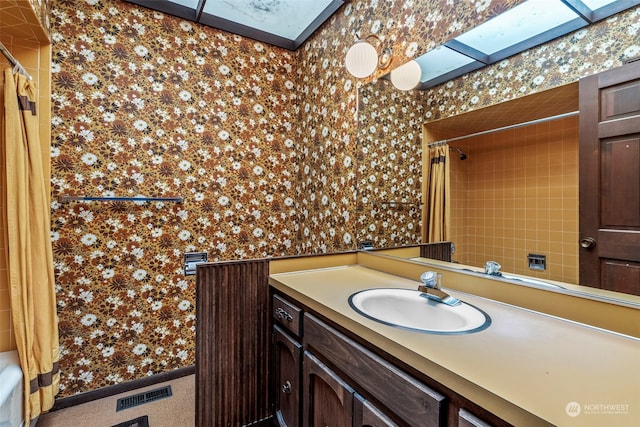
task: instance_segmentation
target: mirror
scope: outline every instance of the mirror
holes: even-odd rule
[[[499,276],[491,276],[486,274],[484,268],[466,265],[453,262],[441,261],[437,259],[427,258],[422,253],[425,246],[431,246],[432,244],[424,245],[409,245],[400,247],[376,249],[372,250],[374,256],[398,258],[423,265],[427,268],[433,268],[446,271],[452,271],[514,285],[522,286],[584,298],[640,309],[640,296],[619,293],[601,289],[597,289],[568,283],[546,280],[541,280],[525,275],[512,274],[505,272]],[[436,243],[433,252],[437,253],[446,242]]]
[[[463,161],[456,151],[451,153],[452,207],[452,240],[456,247],[449,268],[468,270],[469,274],[482,274],[485,262],[491,260],[499,262],[503,271],[514,275],[516,279],[495,278],[522,286],[519,276],[560,285],[550,291],[573,292],[583,296],[606,299],[640,306],[640,297],[578,286],[578,124],[578,84],[574,83],[438,121],[428,121],[424,91],[399,92],[383,78],[359,88],[358,115],[358,190],[359,241],[370,240],[375,248],[420,244],[422,154],[423,122],[426,141],[452,140],[448,146],[460,148],[467,156]],[[529,255],[544,256],[544,269],[530,269]],[[541,120],[541,122],[497,132],[484,132],[514,124]],[[390,254],[427,264],[433,262],[422,257]],[[560,118],[548,121],[547,117],[567,114]],[[477,133],[481,135],[456,139],[461,136]]]
[[[422,242],[420,225],[422,208],[421,195],[422,151],[420,147],[422,116],[424,112],[423,92],[417,91],[399,91],[394,88],[390,81],[381,79],[376,82],[358,87],[357,108],[357,134],[356,175],[357,243],[370,242],[375,247],[389,247]]]

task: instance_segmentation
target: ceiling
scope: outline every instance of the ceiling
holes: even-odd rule
[[[6,36],[10,36],[19,41],[25,40],[30,41],[35,41],[46,44],[50,44],[49,34],[43,27],[42,23],[38,22],[37,19],[33,19],[34,13],[33,7],[30,3],[17,0],[0,0],[0,15],[2,18],[0,25],[0,34]]]
[[[415,59],[420,66],[422,73],[417,89],[424,90],[499,61],[599,21],[619,12],[640,4],[640,0],[527,0],[458,36]],[[263,42],[291,50],[296,50],[334,13],[344,4],[344,0],[124,0],[132,3]]]
[[[467,136],[475,133],[499,129],[504,127],[547,118],[563,114],[577,112],[579,108],[578,101],[578,82],[569,84],[497,104],[451,117],[431,122],[425,125],[427,131],[431,137],[431,141]]]
[[[124,0],[129,2],[205,25],[294,51],[345,2],[342,0]]]

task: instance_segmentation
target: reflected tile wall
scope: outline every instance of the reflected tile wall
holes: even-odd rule
[[[482,266],[488,260],[499,261],[504,271],[571,283],[578,283],[578,118],[576,116],[456,141],[456,146],[460,146],[469,155],[466,161],[453,160],[452,191],[457,202],[452,214],[457,220],[453,232],[457,250],[454,258],[461,263]],[[527,257],[529,253],[545,255],[547,263],[546,271],[529,270]]]

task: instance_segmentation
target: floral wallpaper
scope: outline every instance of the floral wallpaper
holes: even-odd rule
[[[394,47],[394,67],[515,4],[515,0],[455,3],[430,0],[349,1],[295,53],[116,0],[50,0],[52,49],[52,231],[62,355],[62,397],[194,364],[195,279],[182,273],[183,254],[192,251],[208,251],[210,261],[341,251],[355,248],[359,241],[374,238],[379,245],[413,243],[419,235],[419,209],[407,205],[390,209],[367,205],[362,200],[390,197],[397,201],[414,196],[419,187],[419,151],[410,152],[410,135],[399,134],[392,149],[364,135],[357,120],[357,93],[361,84],[347,74],[342,62],[348,48],[361,35],[375,33]],[[572,81],[583,75],[617,65],[636,42],[630,30],[639,27],[636,10],[587,30],[420,94],[405,95],[423,99],[423,109],[413,123],[412,111],[401,119],[370,116],[377,133],[403,123],[419,127],[420,123]],[[98,202],[60,203],[59,195],[184,197],[184,203]],[[375,163],[363,164],[365,149],[379,157]],[[361,181],[372,175],[377,184]]]
[[[306,253],[331,252],[357,247],[362,240],[373,240],[377,242],[416,243],[412,236],[419,235],[419,230],[400,230],[395,221],[413,216],[410,224],[416,224],[416,208],[395,205],[391,211],[384,205],[367,207],[366,212],[353,208],[357,204],[359,188],[357,176],[364,173],[356,160],[361,154],[357,130],[359,126],[355,117],[357,92],[362,83],[353,78],[345,71],[343,61],[347,51],[356,40],[370,34],[375,34],[395,52],[391,67],[397,66],[425,52],[440,42],[446,40],[520,2],[519,0],[499,0],[465,3],[453,11],[451,2],[444,0],[369,0],[348,2],[297,51],[299,62],[299,104],[301,111],[299,135],[301,174],[299,184],[302,235],[299,250]],[[389,70],[380,70],[377,77]]]
[[[638,57],[640,53],[640,6],[628,10],[547,43],[433,88],[423,93],[426,103],[424,119],[426,122],[455,115],[542,91],[576,81],[583,77],[621,66],[627,60]]]
[[[387,79],[379,79],[360,88],[357,109],[358,124],[357,143],[357,195],[356,200],[358,241],[371,241],[375,247],[388,247],[411,243],[419,243],[421,239],[421,189],[422,177],[421,122],[424,112],[421,94],[416,91],[397,91]]]
[[[184,252],[205,251],[211,260],[295,254],[298,240],[297,145],[297,65],[294,53],[124,3],[98,0],[53,2],[53,58],[52,181],[54,201],[60,195],[184,197],[184,203],[148,202],[78,202],[53,204],[53,238],[62,352],[62,396],[98,388],[194,363],[195,277],[182,274]]]
[[[50,21],[50,17],[49,2],[52,0],[29,0],[31,5],[44,29],[48,33],[50,30],[51,23]]]

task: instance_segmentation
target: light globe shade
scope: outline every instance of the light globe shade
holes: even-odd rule
[[[395,87],[400,90],[410,90],[416,87],[420,81],[422,73],[420,66],[414,59],[391,71],[390,76],[391,81],[394,86]]]
[[[347,52],[345,60],[345,65],[350,74],[357,78],[364,78],[369,76],[375,72],[378,64],[378,54],[375,48],[368,42],[361,40],[353,45]]]

